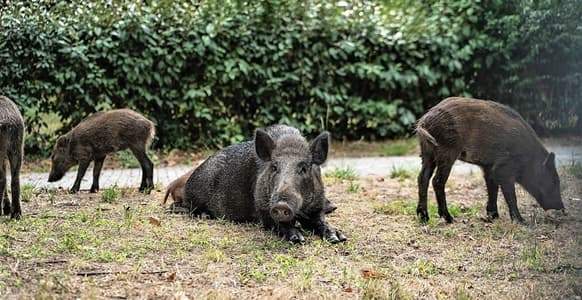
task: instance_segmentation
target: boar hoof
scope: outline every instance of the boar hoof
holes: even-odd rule
[[[498,212],[487,212],[487,216],[485,220],[487,222],[493,222],[494,220],[499,218],[499,216]]]
[[[91,187],[90,192],[91,193],[97,193],[99,190],[99,188],[97,187]]]
[[[9,204],[5,203],[4,207],[3,208],[2,214],[7,216],[11,214],[11,209]]]
[[[442,210],[439,209],[439,217],[444,218],[447,223],[453,223],[453,218],[450,214],[446,208]]]
[[[79,188],[76,188],[74,187],[70,189],[69,192],[71,194],[77,194],[75,193],[79,192]]]
[[[527,224],[524,219],[520,216],[521,217],[512,217],[512,222],[516,224],[523,225],[527,225]]]
[[[423,223],[427,223],[429,220],[429,216],[427,210],[423,209],[417,209],[417,214],[420,219],[421,222]]]
[[[154,188],[149,186],[147,187],[141,187],[139,188],[139,192],[146,194],[150,194],[153,189]]]
[[[301,243],[301,244],[305,242],[305,238],[303,236],[298,230],[294,229],[295,230],[289,230],[289,232],[287,234],[286,239],[292,243],[295,244]]]
[[[346,241],[348,239],[347,238],[341,231],[334,229],[330,228],[328,229],[327,229],[324,236],[325,240],[333,244],[334,244]]]
[[[11,219],[19,220],[21,217],[21,211],[14,211],[16,212],[12,212],[11,215]]]

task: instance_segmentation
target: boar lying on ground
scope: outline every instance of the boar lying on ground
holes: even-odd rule
[[[166,193],[163,200],[164,205],[167,201],[168,198],[171,194],[173,202],[171,209],[172,211],[174,207],[180,207],[184,200],[185,194],[185,186],[187,181],[194,171],[195,169],[191,170],[170,183],[167,188]],[[325,200],[324,207],[322,212],[325,214],[329,214],[335,211],[338,207],[333,204],[326,198]]]
[[[518,209],[515,191],[515,183],[519,183],[531,194],[544,209],[564,209],[560,193],[560,182],[555,165],[555,155],[547,151],[531,128],[515,110],[492,101],[461,98],[448,98],[429,110],[418,122],[416,131],[420,141],[422,162],[422,168],[418,177],[419,197],[417,212],[423,221],[428,221],[427,202],[428,181],[436,170],[432,183],[437,199],[439,216],[451,223],[453,219],[447,210],[445,192],[445,185],[454,162],[457,159],[480,166],[483,171],[488,194],[487,214],[490,219],[498,218],[497,199],[499,186],[509,208],[511,219],[517,222],[524,223]]]
[[[0,96],[0,203],[1,213],[5,215],[9,215],[14,219],[18,219],[21,217],[20,194],[20,183],[19,179],[23,155],[23,149],[24,121],[18,108],[11,100],[4,96]],[[11,174],[11,202],[6,191],[6,159],[9,162]]]
[[[154,124],[139,113],[129,109],[120,109],[107,112],[98,112],[88,117],[63,136],[58,138],[51,157],[52,164],[48,182],[59,181],[72,166],[79,164],[77,176],[74,185],[70,190],[72,194],[79,191],[81,181],[91,161],[94,161],[93,178],[93,183],[89,191],[93,193],[99,191],[99,178],[102,166],[107,154],[112,153],[129,148],[141,165],[142,171],[142,180],[139,190],[143,192],[149,192],[153,186],[153,164],[147,155],[146,151],[154,136],[155,132]]]
[[[333,243],[346,241],[344,234],[329,225],[325,219],[325,213],[333,211],[335,207],[326,199],[321,174],[320,165],[324,163],[327,157],[329,145],[329,133],[323,132],[309,144],[296,128],[276,124],[263,130],[257,130],[253,141],[246,142],[228,147],[211,156],[195,170],[188,180],[185,187],[185,197],[182,204],[194,215],[207,214],[211,217],[224,218],[237,222],[262,222],[265,228],[274,230],[281,236],[294,243],[304,242],[304,238],[296,223]]]

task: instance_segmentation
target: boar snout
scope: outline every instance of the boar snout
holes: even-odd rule
[[[542,207],[544,210],[548,210],[552,209],[556,210],[560,210],[564,211],[565,209],[565,208],[562,201],[560,200],[558,201],[552,201],[548,203],[543,203]]]
[[[54,182],[58,181],[64,177],[65,173],[63,172],[61,172],[51,171],[49,175],[48,182]]]
[[[278,222],[289,222],[294,219],[295,215],[293,211],[289,205],[287,203],[283,202],[278,202],[273,205],[272,205],[270,210],[270,214],[273,219]]]

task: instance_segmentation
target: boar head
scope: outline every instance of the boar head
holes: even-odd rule
[[[257,156],[263,163],[257,179],[257,187],[255,193],[255,198],[267,202],[271,218],[277,222],[283,223],[293,221],[303,208],[307,206],[313,206],[313,202],[321,202],[318,206],[323,209],[325,199],[317,184],[319,178],[315,178],[319,173],[319,166],[326,161],[329,147],[329,132],[323,132],[308,144],[301,135],[289,135],[281,137],[275,142],[267,132],[259,129],[255,135],[255,148]]]

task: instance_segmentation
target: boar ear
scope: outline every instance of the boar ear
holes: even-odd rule
[[[270,135],[261,129],[257,129],[255,133],[255,150],[257,155],[261,160],[266,161],[270,161],[273,149],[275,148],[275,144]]]
[[[543,164],[548,168],[553,169],[551,168],[555,168],[555,154],[552,152],[551,151],[545,159]]]
[[[317,165],[321,165],[326,161],[328,153],[330,136],[329,132],[324,131],[313,140],[310,145],[310,149],[312,156],[312,162]]]

